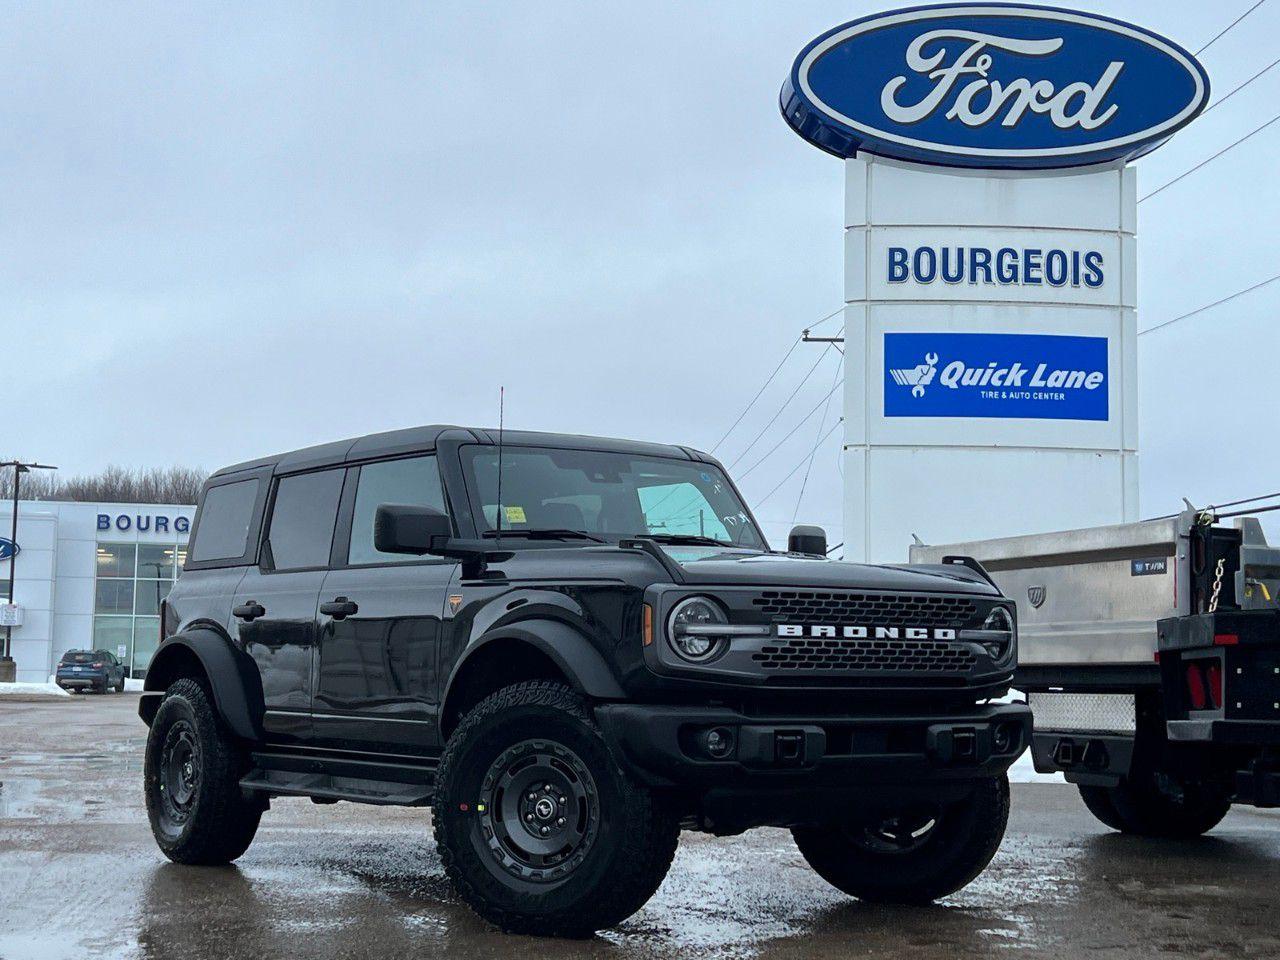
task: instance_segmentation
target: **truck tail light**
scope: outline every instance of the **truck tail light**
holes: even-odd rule
[[[1214,660],[1207,663],[1204,672],[1208,698],[1213,709],[1221,709],[1223,701],[1223,678],[1221,665],[1218,661]]]
[[[104,663],[100,661],[91,663],[91,667],[97,669],[101,669],[104,665]]]
[[[1186,679],[1191,709],[1196,710],[1205,710],[1207,705],[1207,697],[1204,680],[1204,675],[1198,662],[1193,661],[1186,663]]]

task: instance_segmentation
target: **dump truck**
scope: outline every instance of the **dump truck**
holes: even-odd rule
[[[1197,509],[1189,504],[1179,513],[1146,521],[947,545],[914,544],[909,551],[912,563],[932,563],[957,554],[976,558],[1005,595],[1017,602],[1019,649],[1015,688],[1024,693],[1033,713],[1032,753],[1037,772],[1062,774],[1078,788],[1088,809],[1107,826],[1127,833],[1183,838],[1210,831],[1235,803],[1266,807],[1280,806],[1280,547],[1269,546],[1255,510]]]

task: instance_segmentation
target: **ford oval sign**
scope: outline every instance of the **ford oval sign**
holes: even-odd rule
[[[6,561],[16,556],[20,551],[20,546],[10,539],[6,538],[0,537],[0,561]]]
[[[953,4],[885,12],[839,26],[811,42],[799,55],[781,92],[782,115],[801,136],[830,153],[847,159],[860,151],[917,162],[992,169],[1069,167],[1131,160],[1155,148],[1204,110],[1209,94],[1208,75],[1192,55],[1174,43],[1138,27],[1097,15],[1036,6],[993,4]]]

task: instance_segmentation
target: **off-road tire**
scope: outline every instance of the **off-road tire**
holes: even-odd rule
[[[621,768],[594,722],[586,702],[565,685],[547,681],[529,681],[498,690],[466,714],[446,744],[438,769],[434,810],[434,836],[447,875],[460,897],[482,917],[506,931],[545,936],[584,937],[620,922],[639,910],[659,887],[672,862],[679,835],[678,818],[664,798],[635,781]],[[568,853],[562,864],[545,869],[527,867],[503,840],[519,842],[516,829],[507,835],[500,814],[511,799],[525,800],[524,789],[500,792],[506,769],[534,763],[534,754],[572,770],[565,782],[575,782],[582,794],[564,841]]]
[[[845,824],[797,827],[792,832],[798,848],[813,869],[836,888],[863,901],[878,903],[925,904],[946,896],[966,886],[986,868],[1001,844],[1008,820],[1010,797],[1007,776],[980,782],[966,799],[950,804],[939,811],[936,824],[917,848],[887,851],[875,850],[856,838],[863,828]]]
[[[147,741],[144,768],[144,788],[147,812],[157,844],[167,857],[178,864],[217,865],[231,863],[245,852],[255,835],[264,806],[263,802],[244,796],[238,783],[247,768],[247,753],[219,720],[203,687],[193,679],[179,679],[168,688],[152,722]],[[183,789],[189,791],[189,799],[179,811],[166,760],[177,742],[190,758],[194,777]]]
[[[1081,797],[1090,812],[1105,825],[1121,832],[1143,836],[1176,839],[1188,839],[1200,836],[1217,826],[1230,810],[1231,797],[1222,789],[1206,784],[1183,784],[1169,781],[1157,773],[1144,773],[1133,779],[1124,779],[1114,788],[1079,785]]]

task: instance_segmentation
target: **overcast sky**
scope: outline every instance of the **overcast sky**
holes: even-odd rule
[[[506,384],[509,427],[617,435],[712,447],[805,326],[840,306],[842,286],[842,164],[796,138],[777,115],[777,91],[798,49],[823,30],[889,3],[596,3],[567,4],[8,5],[0,45],[0,319],[7,353],[3,450],[83,473],[109,464],[216,466],[309,443],[424,422],[495,423],[499,384]],[[1280,489],[1275,448],[1278,285],[1141,339],[1142,512],[1169,512],[1182,494],[1204,501]],[[1274,171],[1280,124],[1139,207],[1140,329],[1209,302],[1277,272],[1280,199]],[[1138,163],[1143,194],[1271,118],[1280,88],[1279,68]],[[1135,1],[1082,5],[1150,27],[1195,50],[1250,4]],[[1275,58],[1280,2],[1262,7],[1203,55],[1216,91],[1225,92]],[[818,453],[798,515],[841,537],[837,431]],[[818,346],[797,349],[770,394],[716,453],[734,461],[818,357]],[[749,474],[742,487],[757,502],[805,457],[817,437],[815,420]],[[795,406],[741,459],[735,474],[755,464],[833,384],[835,353],[824,359]],[[794,515],[803,469],[757,509],[775,539]]]

